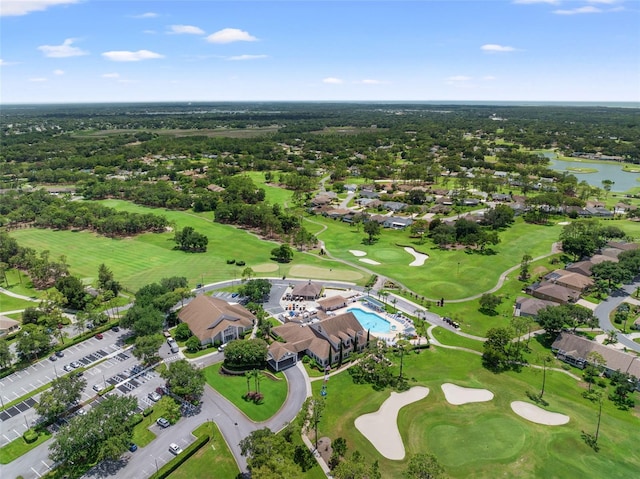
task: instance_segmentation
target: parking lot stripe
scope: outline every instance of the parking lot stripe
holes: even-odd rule
[[[39,477],[37,478],[41,478],[42,476],[37,470],[32,467],[31,466],[31,470]]]

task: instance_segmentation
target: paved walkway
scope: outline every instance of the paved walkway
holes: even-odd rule
[[[0,293],[2,293],[8,296],[27,301],[36,302],[40,302],[40,300],[39,299],[15,293],[8,290],[0,287]]]

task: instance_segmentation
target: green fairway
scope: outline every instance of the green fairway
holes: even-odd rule
[[[86,283],[96,280],[99,264],[104,263],[113,271],[115,278],[129,290],[134,291],[145,285],[169,276],[185,276],[193,287],[200,282],[208,283],[232,279],[240,279],[243,267],[225,263],[229,258],[244,262],[250,267],[257,265],[261,275],[296,276],[296,267],[303,266],[314,267],[309,270],[302,269],[302,278],[329,278],[332,269],[341,270],[354,281],[364,282],[364,275],[338,262],[327,260],[315,255],[296,253],[291,263],[279,265],[270,259],[275,243],[262,240],[254,235],[231,226],[214,223],[204,217],[187,212],[159,210],[140,206],[125,201],[111,200],[102,203],[121,210],[134,212],[164,214],[179,230],[190,225],[209,238],[208,252],[204,253],[190,253],[174,250],[173,232],[159,234],[149,233],[130,238],[111,239],[88,232],[59,231],[31,228],[11,232],[21,245],[40,250],[49,250],[52,257],[66,255],[72,273],[80,276]],[[277,268],[266,268],[270,264]]]
[[[570,416],[570,422],[562,426],[543,426],[524,420],[511,410],[510,403],[516,400],[530,402],[525,392],[539,392],[542,380],[542,371],[532,369],[495,375],[481,367],[479,356],[464,352],[435,347],[404,356],[404,370],[412,385],[429,386],[430,392],[427,398],[400,409],[398,425],[408,456],[418,452],[435,454],[451,478],[475,478],[511,477],[526,478],[609,477],[632,478],[640,467],[640,457],[635,453],[637,433],[640,427],[639,408],[634,411],[620,411],[608,400],[604,401],[599,443],[601,450],[597,454],[581,440],[581,431],[595,432],[598,406],[581,397],[583,389],[576,380],[558,371],[547,370],[545,399],[549,404],[544,409]],[[345,437],[350,451],[359,450],[370,461],[379,460],[382,477],[400,477],[408,460],[393,461],[383,458],[354,426],[355,419],[360,415],[376,411],[389,396],[389,391],[374,391],[370,385],[353,385],[348,371],[331,378],[327,385],[326,408],[320,424],[320,434],[332,438]],[[494,400],[456,406],[447,403],[440,387],[446,381],[465,387],[485,388],[494,393]],[[321,382],[314,382],[314,395],[319,393]],[[392,366],[397,375],[399,366]]]
[[[384,229],[375,244],[370,245],[363,241],[367,235],[346,223],[317,216],[310,220],[326,225],[328,229],[319,235],[333,256],[365,267],[375,272],[397,280],[410,289],[426,297],[435,298],[457,299],[484,292],[496,285],[500,274],[521,262],[522,256],[526,253],[534,257],[550,253],[552,243],[558,240],[561,229],[559,225],[545,226],[538,226],[525,223],[519,218],[514,226],[500,233],[501,242],[494,248],[496,254],[483,254],[479,252],[467,252],[463,250],[445,251],[435,247],[428,241],[421,245],[415,244],[415,239],[409,238],[409,231]],[[415,267],[409,266],[414,258],[404,250],[404,246],[410,246],[429,256],[424,265]],[[365,257],[355,257],[349,250],[358,250],[367,253]],[[361,259],[368,259],[381,263],[377,265],[364,263]],[[521,241],[525,236],[528,241]]]
[[[221,364],[215,364],[204,369],[205,376],[208,384],[232,403],[253,421],[260,422],[269,419],[282,407],[287,396],[288,388],[287,382],[282,373],[277,373],[275,380],[269,375],[263,374],[260,379],[259,388],[264,397],[263,401],[259,404],[243,399],[248,390],[246,376],[229,376],[220,374]],[[250,380],[248,388],[255,392],[255,381]]]

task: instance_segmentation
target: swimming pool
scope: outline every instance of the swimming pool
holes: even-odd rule
[[[363,310],[359,308],[350,308],[346,311],[353,313],[356,318],[365,330],[369,330],[373,333],[379,333],[390,334],[390,323],[386,320],[377,314]]]

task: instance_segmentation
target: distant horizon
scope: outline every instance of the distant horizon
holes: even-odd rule
[[[602,104],[640,102],[640,5],[637,0],[437,0],[245,0],[241,1],[161,0],[1,0],[0,5],[1,69],[0,102],[4,105],[29,104],[84,104],[156,102],[368,102],[496,104],[500,102],[531,104],[591,103]]]
[[[127,105],[144,105],[181,104],[187,106],[215,104],[275,104],[279,103],[302,104],[366,104],[427,105],[431,104],[435,105],[504,106],[582,106],[640,108],[640,101],[565,101],[555,100],[541,101],[519,100],[193,100],[189,101],[177,100],[146,100],[144,101],[105,101],[69,102],[0,103],[0,107],[15,106],[26,106],[30,107],[45,106],[56,106]]]

